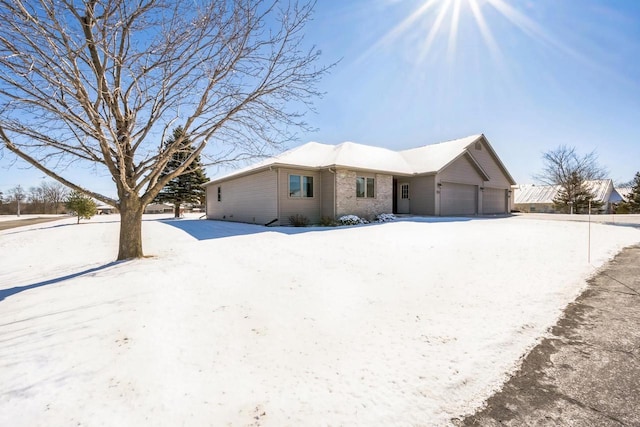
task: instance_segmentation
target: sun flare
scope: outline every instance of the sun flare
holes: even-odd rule
[[[436,44],[446,45],[446,62],[453,63],[460,49],[460,33],[464,30],[463,26],[475,26],[480,39],[491,57],[500,66],[504,56],[492,28],[492,24],[486,16],[490,16],[492,20],[500,19],[505,20],[518,32],[564,54],[579,58],[579,54],[566,46],[550,35],[543,27],[521,11],[504,0],[424,0],[410,13],[381,37],[362,55],[361,60],[381,49],[394,45],[399,41],[410,38],[418,41],[412,54],[418,64],[424,62],[432,53]]]

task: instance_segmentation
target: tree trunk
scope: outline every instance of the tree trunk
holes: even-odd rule
[[[181,204],[177,202],[175,203],[174,204],[174,216],[175,218],[179,218],[180,216],[180,208]]]
[[[142,221],[143,207],[139,197],[134,194],[129,194],[122,198],[119,207],[121,220],[120,225],[119,247],[118,260],[123,260],[143,257],[141,227],[142,229]]]

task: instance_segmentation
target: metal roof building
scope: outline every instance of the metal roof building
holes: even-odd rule
[[[555,213],[556,209],[553,201],[557,196],[561,186],[554,185],[521,184],[513,187],[514,197],[514,209],[524,212],[532,212]],[[622,200],[621,195],[615,190],[612,179],[586,181],[588,187],[594,195],[594,199],[603,204],[600,212],[609,212],[612,203],[616,203]]]

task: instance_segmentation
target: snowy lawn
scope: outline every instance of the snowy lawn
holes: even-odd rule
[[[0,232],[0,426],[163,426],[444,425],[453,417],[472,411],[496,389],[585,284],[585,279],[621,248],[640,241],[640,228],[591,225],[591,265],[587,263],[587,224],[517,218],[408,220],[347,228],[275,228],[192,219],[159,220],[160,216],[146,216],[143,228],[147,259],[114,264],[119,217],[113,214],[75,225],[75,218]]]

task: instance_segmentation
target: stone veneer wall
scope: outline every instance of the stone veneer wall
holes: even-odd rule
[[[345,215],[351,214],[368,219],[373,219],[378,213],[392,213],[393,205],[393,179],[392,175],[368,173],[363,173],[347,170],[336,170],[336,216],[339,217]],[[376,193],[374,198],[356,198],[356,176],[372,177],[375,178],[375,191]]]

